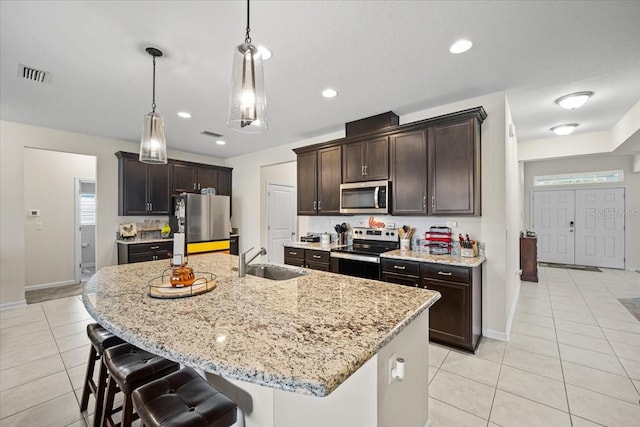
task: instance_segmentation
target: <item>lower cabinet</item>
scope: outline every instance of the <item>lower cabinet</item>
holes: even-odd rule
[[[231,255],[239,255],[239,236],[237,235],[234,235],[230,236],[230,248],[229,250]]]
[[[381,280],[387,282],[410,286],[419,286],[420,280],[420,263],[415,261],[408,261],[402,260],[381,258]]]
[[[169,254],[173,249],[173,241],[168,241],[166,242],[140,243],[129,244],[123,243],[118,243],[118,264],[123,264],[141,262],[166,259],[169,260]]]
[[[481,336],[481,266],[473,267],[465,267],[426,263],[421,263],[420,270],[420,287],[440,292],[441,298],[430,309],[430,340],[475,352]]]
[[[284,246],[284,263],[289,265],[330,272],[331,271],[330,264],[330,252],[321,250],[304,249]]]

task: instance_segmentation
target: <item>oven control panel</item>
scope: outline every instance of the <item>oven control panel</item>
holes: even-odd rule
[[[353,239],[365,240],[388,241],[392,242],[398,240],[398,234],[397,229],[393,228],[383,228],[379,229],[359,227],[353,227],[352,236],[353,234]]]

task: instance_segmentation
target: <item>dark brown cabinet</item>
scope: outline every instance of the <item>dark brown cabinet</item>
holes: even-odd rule
[[[381,280],[387,282],[410,286],[419,286],[420,280],[420,262],[385,258],[381,258]]]
[[[391,136],[390,149],[392,209],[392,215],[427,215],[427,148],[426,133],[424,129],[395,134]]]
[[[184,192],[189,193],[199,193],[201,189],[210,187],[215,188],[217,195],[231,195],[231,169],[217,166],[204,165],[186,162],[175,161],[171,161],[172,178],[171,181],[171,192],[176,195]]]
[[[299,267],[305,267],[305,250],[303,249],[284,246],[284,264],[291,265]]]
[[[340,208],[340,186],[342,179],[340,163],[341,159],[341,146],[327,148],[305,152],[297,153],[298,215],[332,215],[339,214]]]
[[[385,180],[389,178],[389,146],[388,137],[385,136],[377,139],[348,143],[343,146],[342,159],[342,165],[343,183],[366,181]]]
[[[330,252],[321,250],[306,249],[284,246],[284,260],[285,264],[289,265],[330,272]]]
[[[429,207],[428,211],[429,215],[480,215],[480,126],[476,118],[468,118],[462,121],[458,120],[443,124],[430,127],[428,131],[428,161],[429,185],[427,199]]]
[[[441,298],[430,309],[430,340],[457,347],[470,351],[475,352],[481,336],[481,266],[475,267],[466,267],[426,263],[421,263],[420,270],[421,287],[440,292]]]
[[[122,264],[169,259],[169,254],[172,250],[173,246],[173,241],[169,241],[165,242],[137,243],[127,244],[129,243],[118,243],[118,264]]]
[[[131,153],[117,152],[118,164],[118,215],[122,216],[143,215],[169,215],[170,204],[169,193],[169,165],[153,165],[142,163],[138,160],[138,155]]]
[[[521,281],[538,282],[537,257],[537,237],[520,237],[520,269],[522,270],[521,277]]]

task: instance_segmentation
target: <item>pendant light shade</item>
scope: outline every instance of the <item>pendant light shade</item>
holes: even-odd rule
[[[262,55],[257,47],[251,43],[249,21],[249,0],[247,0],[247,24],[245,42],[236,47],[233,60],[232,79],[230,93],[228,127],[243,132],[264,132],[268,127],[266,112],[266,100],[264,88],[263,67]]]
[[[152,101],[152,111],[145,115],[140,147],[139,161],[144,163],[153,164],[167,164],[166,141],[164,131],[164,120],[159,113],[155,111],[156,106],[155,101],[155,71],[156,57],[162,56],[162,52],[154,48],[146,48],[146,52],[153,57],[153,78]]]

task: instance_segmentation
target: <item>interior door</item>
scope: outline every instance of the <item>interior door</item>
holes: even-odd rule
[[[533,220],[532,227],[538,237],[538,260],[544,262],[574,264],[575,260],[575,239],[574,235],[575,215],[575,190],[556,190],[554,191],[533,191],[532,205],[533,209]]]
[[[267,184],[267,191],[268,202],[267,211],[267,253],[268,261],[277,263],[284,264],[284,246],[294,240],[296,232],[296,218],[295,187],[276,184]]]
[[[575,260],[576,264],[624,269],[624,226],[625,193],[624,188],[601,188],[599,189],[576,190],[576,205]]]

